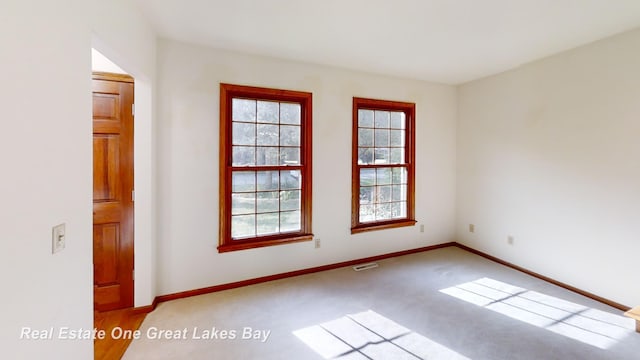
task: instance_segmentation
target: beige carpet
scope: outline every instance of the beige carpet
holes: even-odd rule
[[[457,248],[451,247],[380,261],[379,267],[359,272],[344,268],[164,303],[147,316],[140,330],[140,338],[133,341],[123,359],[456,359],[582,359],[640,359],[640,334],[634,332],[634,323],[615,309],[497,264]]]

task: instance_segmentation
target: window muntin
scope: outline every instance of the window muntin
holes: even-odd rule
[[[415,224],[414,215],[414,136],[413,132],[415,108],[415,104],[370,99],[354,98],[353,109],[353,165],[352,188],[352,233]]]
[[[259,88],[221,84],[221,232],[219,251],[229,251],[311,239],[311,93]]]

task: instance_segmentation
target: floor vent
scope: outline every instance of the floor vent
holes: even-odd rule
[[[378,264],[374,262],[369,263],[361,264],[352,267],[356,271],[361,271],[370,269],[378,267]]]

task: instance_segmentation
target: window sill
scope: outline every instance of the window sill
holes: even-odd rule
[[[351,234],[361,233],[364,232],[381,230],[402,227],[413,226],[418,222],[411,219],[403,219],[401,220],[364,224],[360,224],[351,228]]]
[[[298,234],[290,236],[275,239],[255,240],[231,240],[230,243],[223,244],[218,246],[218,252],[220,253],[250,249],[271,246],[293,243],[298,242],[311,241],[313,238],[313,234]]]

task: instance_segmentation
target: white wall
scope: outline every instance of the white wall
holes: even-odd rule
[[[148,35],[139,24],[107,23],[94,12],[99,5],[107,14],[117,11],[136,12],[125,0],[88,2],[79,0],[37,1],[5,0],[0,11],[0,66],[5,69],[0,94],[1,122],[3,138],[0,142],[0,162],[2,169],[0,192],[0,239],[6,247],[0,253],[0,280],[2,284],[1,335],[4,357],[26,359],[89,359],[93,357],[93,341],[58,340],[56,335],[50,340],[20,340],[21,327],[58,330],[62,327],[93,329],[92,272],[92,200],[91,87],[90,79],[92,36],[97,29],[115,49],[133,59],[144,57],[149,45],[135,43]],[[51,227],[62,222],[66,223],[66,249],[56,255],[51,255]],[[149,65],[141,61],[133,61],[139,70]],[[129,36],[112,36],[127,31]],[[155,53],[145,58],[155,60]]]
[[[518,69],[459,86],[457,225],[457,238],[465,244],[558,280],[629,306],[640,304],[637,275],[640,250],[637,227],[640,222],[640,78],[640,29],[523,66]],[[515,236],[514,246],[507,245],[507,235]],[[476,233],[468,233],[467,226],[475,223]]]
[[[454,240],[456,91],[454,87],[373,75],[216,50],[169,41],[161,41],[158,48],[159,105],[158,109],[159,255],[158,260],[159,294],[171,293],[326,264],[450,241]],[[307,242],[219,254],[216,249],[218,242],[218,170],[219,82],[308,91],[313,92],[313,231],[322,241],[322,247],[315,250],[312,242]],[[353,96],[367,97],[416,102],[417,115],[416,217],[420,224],[425,224],[426,233],[419,233],[419,226],[350,235],[351,169],[351,109]]]
[[[1,241],[5,245],[0,254],[0,281],[2,285],[1,328],[3,351],[10,358],[39,359],[46,358],[67,359],[91,358],[92,341],[19,340],[21,327],[44,329],[65,326],[91,328],[92,324],[91,205],[92,189],[91,124],[90,71],[90,37],[86,20],[66,10],[72,8],[82,14],[87,14],[82,1],[40,2],[36,7],[30,2],[16,1],[3,2],[0,18],[1,63],[4,86],[0,87],[0,107],[2,111],[2,140],[0,144],[0,162],[2,169],[0,192]],[[51,252],[51,226],[66,222],[66,249],[54,256]]]

